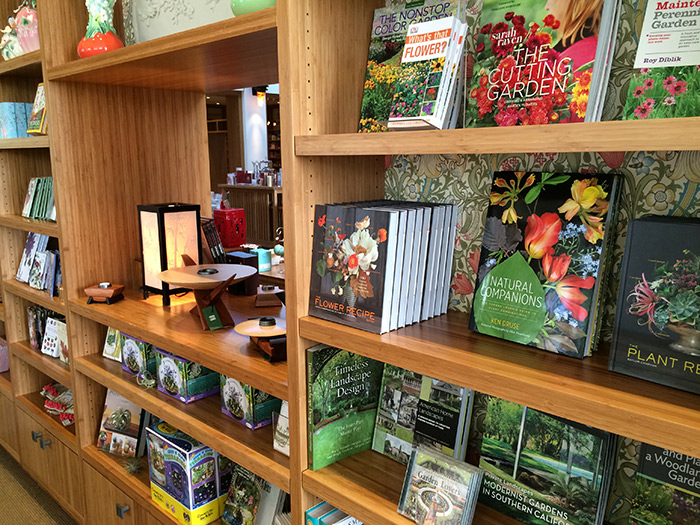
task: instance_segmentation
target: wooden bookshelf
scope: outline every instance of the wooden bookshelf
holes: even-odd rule
[[[0,373],[0,393],[5,395],[7,398],[12,399],[12,389],[11,376],[10,371]]]
[[[276,83],[278,78],[277,63],[277,7],[272,8],[137,44],[96,56],[48,67],[48,79],[75,82],[83,82],[214,93],[239,88]]]
[[[11,150],[34,149],[42,149],[49,148],[49,138],[47,134],[46,136],[27,137],[23,138],[9,139],[0,139],[0,150]]]
[[[69,301],[70,310],[87,318],[148,342],[158,347],[244,382],[277,397],[288,400],[287,367],[286,362],[269,363],[247,338],[238,334],[230,327],[215,331],[203,331],[199,319],[189,312],[195,306],[193,294],[189,294],[182,298],[172,298],[173,306],[163,308],[161,296],[152,296],[145,301],[139,293],[127,291],[124,300],[112,305],[100,304],[87,305],[87,297]],[[254,297],[236,297],[225,293],[224,299],[236,323],[255,317],[267,315],[277,316],[284,315],[284,308],[254,308]]]
[[[68,426],[64,426],[60,421],[59,417],[50,414],[45,410],[44,405],[45,398],[38,392],[22,395],[16,397],[16,403],[26,412],[43,425],[66,446],[73,451],[77,451],[77,446],[75,430],[75,424]]]
[[[3,226],[29,232],[34,232],[52,237],[59,238],[59,231],[58,224],[53,221],[26,218],[18,215],[5,214],[7,215],[0,215],[0,226]]]
[[[7,279],[3,284],[5,293],[10,293],[21,297],[29,301],[44,307],[60,314],[65,315],[67,311],[65,303],[59,297],[52,297],[46,292],[34,289],[27,284],[18,281],[14,279]]]
[[[41,76],[42,71],[41,56],[41,50],[36,50],[10,60],[5,60],[0,63],[0,75],[29,76]]]
[[[28,341],[10,343],[10,350],[12,354],[68,388],[72,388],[72,381],[70,371],[70,367],[58,359],[43,354],[33,348]]]
[[[213,395],[189,404],[185,404],[160,391],[156,388],[146,388],[137,384],[136,377],[122,370],[121,364],[98,355],[93,355],[76,359],[76,369],[80,372],[132,401],[153,414],[238,463],[285,490],[289,491],[289,458],[273,449],[272,426],[253,431],[222,414],[220,395]]]

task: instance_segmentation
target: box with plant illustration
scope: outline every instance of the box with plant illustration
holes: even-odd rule
[[[122,369],[132,374],[137,375],[145,371],[156,374],[156,364],[155,353],[152,345],[143,341],[128,335],[120,333],[122,351],[121,355]]]
[[[254,430],[272,423],[272,413],[280,411],[282,401],[274,396],[245,384],[235,379],[221,375],[221,390],[222,412],[237,421]]]
[[[155,348],[158,376],[158,388],[161,391],[186,403],[188,403],[219,392],[219,377],[218,373],[196,363],[172,354],[161,349]]]
[[[147,429],[149,468],[152,499],[159,505],[164,508],[176,519],[185,525],[204,525],[220,518],[220,506],[218,500],[218,494],[216,466],[216,452],[212,449],[164,422],[162,422]]]

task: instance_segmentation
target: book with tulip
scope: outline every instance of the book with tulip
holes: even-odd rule
[[[590,355],[596,345],[600,313],[600,300],[607,248],[611,236],[609,225],[613,217],[618,187],[616,176],[609,175],[509,172],[499,172],[494,175],[487,216],[470,327],[478,332],[553,352],[582,358]]]

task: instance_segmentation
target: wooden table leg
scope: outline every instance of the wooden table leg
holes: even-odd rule
[[[232,318],[221,297],[230,284],[237,277],[234,274],[231,278],[221,283],[215,288],[211,290],[194,290],[194,294],[196,301],[196,306],[192,309],[191,313],[198,315],[202,326],[203,330],[209,330],[209,326],[207,322],[204,310],[212,306],[214,307],[224,327],[236,325]]]

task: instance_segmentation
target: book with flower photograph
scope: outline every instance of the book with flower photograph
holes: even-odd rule
[[[613,175],[500,172],[494,175],[484,233],[470,328],[482,333],[553,352],[581,358],[590,355],[596,344],[599,324],[601,283],[605,274],[604,264],[611,235],[609,226],[613,218],[619,180]]]
[[[618,0],[573,0],[569,2],[549,2],[545,0],[484,0],[477,37],[474,71],[469,89],[466,121],[476,127],[527,125],[599,120],[609,71],[609,55],[615,47],[611,44],[616,36]]]
[[[610,370],[700,394],[700,236],[700,221],[667,217],[648,217],[631,221],[628,225],[626,246],[621,271],[614,332],[610,358]]]
[[[144,454],[145,448],[145,429],[148,424],[147,412],[132,402],[124,398],[112,390],[107,390],[103,415],[97,441],[97,449],[113,454],[128,457],[138,457]]]

